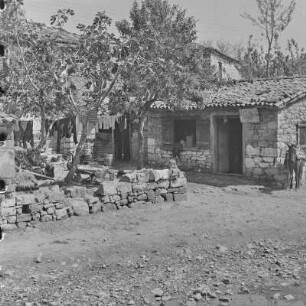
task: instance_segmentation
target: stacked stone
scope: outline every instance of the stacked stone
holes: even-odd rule
[[[100,198],[102,205],[102,210],[115,209],[119,209],[126,206],[130,207],[136,204],[157,203],[162,203],[166,201],[182,201],[187,200],[186,189],[187,180],[183,172],[179,171],[178,176],[172,179],[170,170],[167,169],[163,170],[144,170],[140,172],[134,172],[123,176],[120,182],[113,181],[109,182],[102,182],[100,188],[96,191],[95,195]]]
[[[124,175],[120,181],[106,181],[102,182],[99,188],[95,193],[91,193],[85,187],[79,186],[66,187],[65,189],[61,190],[58,185],[43,187],[33,192],[18,192],[15,197],[7,195],[2,202],[1,214],[2,216],[1,226],[5,229],[15,229],[17,226],[22,228],[26,226],[30,223],[55,221],[65,219],[73,215],[80,216],[85,216],[94,213],[110,210],[116,210],[126,207],[131,207],[137,204],[158,203],[187,200],[186,191],[187,180],[183,172],[172,168],[163,170],[145,170]]]
[[[16,222],[16,211],[15,198],[15,194],[13,193],[8,193],[6,194],[1,194],[0,197],[1,212],[0,214],[1,218],[0,219],[0,223],[1,227],[6,227],[6,226],[10,227],[10,224],[15,224]]]
[[[43,187],[36,191],[32,193],[25,193],[20,192],[16,193],[16,200],[15,204],[16,212],[15,223],[18,227],[22,227],[27,226],[31,222],[35,222],[39,221],[44,222],[60,220],[67,218],[73,214],[73,210],[69,202],[66,200],[64,192],[60,190],[58,185],[53,185],[48,187]]]

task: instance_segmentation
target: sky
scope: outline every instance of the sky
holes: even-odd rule
[[[256,16],[257,9],[255,0],[169,0],[172,4],[177,4],[182,8],[186,9],[189,16],[194,16],[197,21],[198,41],[201,42],[210,40],[214,41],[221,40],[228,41],[232,43],[245,43],[251,34],[256,38],[259,44],[262,38],[257,28],[253,26],[250,21],[241,17],[242,13],[246,12]],[[62,8],[71,8],[75,11],[75,15],[70,19],[65,29],[72,32],[76,32],[77,23],[90,24],[98,11],[104,11],[115,21],[128,18],[130,8],[134,0],[33,0],[24,0],[24,8],[28,19],[39,22],[49,24],[50,16],[56,13],[57,9]],[[293,19],[282,35],[280,41],[281,46],[285,46],[287,40],[293,38],[298,42],[301,47],[306,47],[306,37],[305,33],[306,25],[306,0],[296,0],[297,4]],[[286,4],[290,0],[284,0]]]

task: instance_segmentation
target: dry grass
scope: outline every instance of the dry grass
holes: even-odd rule
[[[25,170],[17,173],[16,178],[16,190],[31,190],[36,188],[38,184],[38,182],[33,174],[26,170]]]

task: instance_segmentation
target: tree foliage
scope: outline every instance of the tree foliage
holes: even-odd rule
[[[303,48],[300,48],[299,44],[293,39],[287,40],[287,46],[284,50],[277,45],[273,48],[271,52],[270,69],[270,77],[288,76],[305,75],[306,73],[306,58],[305,53]],[[254,42],[251,36],[245,49],[240,60],[241,60],[242,68],[241,72],[244,78],[251,79],[261,78],[265,77],[266,73],[266,67],[265,52],[263,47]]]
[[[172,107],[184,107],[187,101],[201,102],[201,91],[207,84],[205,80],[205,72],[201,67],[201,50],[195,43],[196,37],[196,23],[193,17],[188,17],[186,11],[163,0],[143,0],[140,5],[135,1],[130,12],[130,21],[124,20],[116,23],[122,38],[128,40],[128,58],[127,63],[120,76],[120,86],[116,86],[116,90],[111,97],[111,104],[114,110],[127,111],[136,115],[139,126],[138,132],[139,136],[139,149],[138,168],[143,166],[144,143],[143,134],[144,121],[150,108],[155,101],[161,100]]]
[[[1,39],[7,43],[8,65],[5,77],[2,84],[6,93],[6,100],[4,104],[5,110],[10,113],[14,113],[20,116],[27,114],[41,117],[41,146],[46,141],[45,128],[46,118],[54,119],[61,115],[69,113],[68,108],[57,98],[56,77],[56,73],[61,70],[62,59],[71,49],[70,43],[61,43],[63,32],[62,27],[67,20],[61,16],[58,19],[57,27],[53,28],[37,23],[29,22],[25,19],[21,9],[21,2],[12,1],[3,13],[4,20],[8,20],[5,31],[1,32]],[[74,15],[71,9],[67,14]]]
[[[288,26],[292,19],[296,4],[295,0],[291,0],[288,6],[284,5],[284,0],[256,0],[258,11],[258,16],[255,17],[247,13],[242,14],[242,18],[243,17],[251,21],[253,25],[259,28],[266,41],[267,45],[267,50],[265,55],[266,67],[265,71],[266,77],[270,77],[270,72],[271,54],[273,45],[279,38],[281,34],[286,28]]]
[[[90,130],[92,115],[96,116],[99,111],[104,113],[108,111],[108,98],[114,87],[117,81],[125,63],[126,53],[126,43],[124,39],[117,38],[114,33],[111,33],[109,29],[111,25],[112,21],[104,12],[98,12],[95,17],[91,25],[77,25],[80,32],[75,53],[66,60],[66,66],[59,78],[59,84],[62,89],[62,98],[67,98],[70,105],[72,105],[75,113],[79,115],[82,119],[82,133],[71,169],[66,179],[69,181],[72,179],[84,147],[86,139]]]

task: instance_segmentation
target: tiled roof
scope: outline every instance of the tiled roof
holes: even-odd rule
[[[246,107],[271,107],[282,108],[306,97],[306,76],[299,77],[278,78],[272,79],[265,79],[250,81],[238,81],[230,85],[225,85],[215,89],[203,91],[203,102],[199,105],[189,101],[182,109],[199,109],[208,108],[231,107],[237,107],[241,108]],[[152,106],[153,109],[170,109],[170,107],[163,102],[159,101]]]

